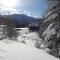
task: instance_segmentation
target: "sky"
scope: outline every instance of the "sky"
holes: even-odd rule
[[[37,17],[41,17],[46,9],[47,9],[47,5],[46,0],[0,0],[0,14],[4,15],[5,14],[16,14],[14,13],[19,14],[25,14],[29,16]]]

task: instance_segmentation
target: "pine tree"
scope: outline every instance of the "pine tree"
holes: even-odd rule
[[[59,19],[60,19],[59,15],[60,17],[60,1],[58,0],[48,0],[48,8],[46,16],[46,21],[48,21],[50,22],[48,23],[54,22],[57,21],[55,22],[59,21],[60,23]],[[50,20],[51,21],[49,21],[49,20]]]
[[[51,53],[49,54],[55,55],[53,56],[59,57],[60,55],[59,51],[60,53],[60,46],[59,48],[60,44],[60,32],[59,34],[60,30],[60,1],[58,0],[47,0],[48,4],[48,8],[47,13],[45,16],[46,17],[44,23],[45,26],[45,30],[43,34],[44,40],[46,45],[45,46],[50,49],[51,49]]]

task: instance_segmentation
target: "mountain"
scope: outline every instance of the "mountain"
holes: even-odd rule
[[[0,14],[0,24],[3,24],[4,23],[4,19]]]
[[[26,15],[22,14],[12,14],[10,15],[4,15],[4,17],[8,17],[12,19],[12,21],[15,25],[17,27],[24,27],[28,26],[30,22],[37,21],[37,19],[33,17],[30,17]]]

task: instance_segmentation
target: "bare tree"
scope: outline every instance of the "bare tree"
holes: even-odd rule
[[[9,37],[11,39],[16,39],[17,35],[18,35],[16,29],[15,31],[15,26],[12,21],[12,19],[8,16],[9,17],[5,17],[5,20],[4,25],[6,25],[4,28],[4,35],[5,33],[6,37]]]

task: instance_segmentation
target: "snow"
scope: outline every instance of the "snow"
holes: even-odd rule
[[[24,41],[27,45],[34,46],[35,46],[36,41],[39,41],[43,39],[40,39],[38,33],[36,32],[29,32],[29,29],[25,28],[23,29],[20,31],[19,30],[19,35],[17,39],[21,42],[22,41]]]
[[[27,29],[22,29],[20,32],[19,30],[20,34],[19,32],[20,36],[19,34],[18,39],[20,41],[17,42],[12,40],[6,39],[5,39],[1,41],[0,42],[0,60],[60,60],[56,58],[43,51],[42,49],[38,49],[33,46],[34,44],[32,43],[35,43],[35,40],[39,40],[39,37],[37,33],[35,32],[29,32],[29,30]],[[21,40],[25,40],[26,44],[22,43],[21,44]],[[34,42],[32,42],[33,39]],[[23,38],[23,36],[24,36],[24,37]]]
[[[52,36],[53,35],[55,35],[56,34],[58,39],[59,36],[60,38],[60,24],[56,22],[57,23],[51,23],[48,27],[44,32],[43,35],[45,38],[45,40],[49,40]],[[58,30],[58,31],[57,32],[57,30]]]
[[[17,42],[11,41],[10,42],[12,43],[6,43],[2,41],[0,41],[0,50],[1,48],[0,53],[0,60],[60,60],[48,54],[42,50],[38,49],[34,48],[36,47],[31,47],[25,44]]]

